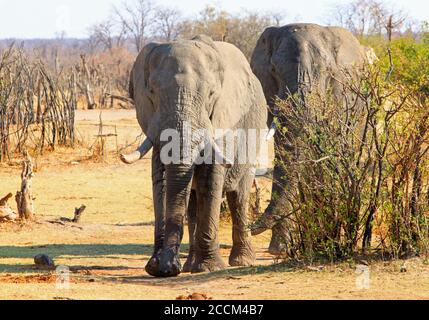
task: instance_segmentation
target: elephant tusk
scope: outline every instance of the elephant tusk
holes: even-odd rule
[[[266,141],[270,141],[275,135],[277,131],[277,125],[273,122],[268,133],[266,137]]]
[[[139,148],[134,152],[130,154],[125,155],[121,153],[120,160],[126,164],[131,164],[135,163],[140,160],[146,155],[147,155],[152,148],[153,147],[153,143],[147,138]]]

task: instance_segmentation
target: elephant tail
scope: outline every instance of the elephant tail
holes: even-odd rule
[[[133,75],[133,71],[134,67],[130,72],[129,87],[129,98],[133,100],[134,100],[134,84]]]

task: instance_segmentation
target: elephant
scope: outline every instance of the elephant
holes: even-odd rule
[[[284,145],[285,143],[279,133],[275,133],[276,126],[273,122],[273,118],[277,118],[276,123],[281,123],[287,127],[287,119],[282,119],[275,105],[275,98],[284,99],[291,95],[298,95],[299,99],[304,99],[306,93],[316,88],[320,92],[332,92],[333,96],[340,101],[344,92],[342,82],[346,72],[353,75],[364,64],[371,52],[358,41],[348,30],[337,27],[325,27],[314,24],[292,24],[281,27],[272,27],[265,30],[258,41],[252,56],[251,63],[252,70],[261,82],[270,110],[269,123],[273,123],[271,132],[275,137],[275,145]],[[273,173],[272,199],[264,214],[252,230],[252,235],[257,235],[269,229],[273,230],[272,238],[269,249],[270,254],[278,254],[284,252],[287,241],[287,223],[281,222],[284,215],[284,210],[288,208],[286,193],[289,183],[285,177],[284,166],[276,162]],[[280,159],[279,148],[276,148],[276,159]]]
[[[248,266],[253,264],[255,259],[247,215],[249,198],[256,171],[254,161],[239,161],[239,147],[227,156],[220,144],[226,140],[226,135],[217,136],[216,132],[220,130],[231,131],[238,129],[259,131],[261,138],[267,131],[267,105],[261,84],[253,73],[245,56],[232,44],[213,41],[209,36],[201,35],[189,40],[178,40],[167,43],[150,43],[140,52],[131,71],[130,84],[130,95],[135,103],[137,119],[146,137],[144,143],[133,153],[120,156],[123,162],[130,164],[141,159],[152,150],[152,174],[155,223],[155,235],[154,252],[146,267],[146,271],[153,277],[174,277],[183,272],[212,272],[226,267],[220,256],[218,234],[220,209],[225,194],[231,211],[233,220],[233,245],[229,259],[230,266]],[[169,144],[161,136],[170,129],[180,133],[180,162],[165,162],[165,150]],[[191,252],[183,269],[179,257],[185,218],[188,213]],[[204,129],[208,136],[203,140],[198,134],[189,139],[184,132],[185,123],[194,131]],[[221,161],[196,161],[201,157],[206,160],[215,157]],[[185,141],[189,141],[189,150],[185,151]],[[248,142],[233,136],[234,141]],[[261,146],[257,143],[257,153]]]

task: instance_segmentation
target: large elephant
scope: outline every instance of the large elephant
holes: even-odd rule
[[[283,27],[274,27],[266,29],[258,41],[252,57],[251,64],[252,69],[261,82],[271,112],[270,123],[276,116],[279,122],[287,125],[287,119],[282,119],[275,107],[275,98],[285,99],[290,95],[297,94],[299,98],[304,98],[306,93],[315,88],[320,92],[329,91],[340,101],[344,92],[342,83],[345,73],[354,74],[358,67],[363,65],[368,55],[368,50],[346,29],[335,27],[325,27],[313,24],[291,24]],[[288,241],[284,238],[287,233],[286,224],[277,222],[282,221],[283,211],[288,207],[285,190],[289,187],[284,170],[284,166],[276,162],[273,175],[272,199],[265,213],[252,233],[256,235],[273,228],[273,235],[269,250],[273,254],[279,254],[284,248],[283,243]],[[280,134],[276,134],[275,139],[277,145],[284,144]],[[280,154],[276,154],[276,158],[280,158]]]
[[[235,148],[232,155],[225,155],[219,144],[227,138],[214,135],[217,130],[251,129],[260,130],[261,136],[267,126],[267,106],[261,85],[243,54],[231,44],[214,41],[206,36],[199,36],[191,40],[181,40],[164,44],[152,43],[147,45],[139,55],[132,70],[130,85],[130,93],[135,102],[138,121],[147,139],[135,153],[121,156],[124,163],[134,163],[153,149],[152,165],[155,220],[155,252],[145,268],[151,276],[166,277],[177,276],[182,271],[179,254],[183,233],[184,218],[189,212],[190,252],[184,271],[201,272],[220,270],[225,267],[219,253],[218,231],[220,208],[225,193],[233,216],[233,246],[229,261],[231,266],[244,266],[253,264],[255,257],[251,244],[247,218],[248,201],[255,173],[255,162],[237,162],[239,148]],[[198,134],[190,140],[191,156],[186,162],[184,148],[180,148],[180,162],[168,163],[162,158],[168,143],[161,139],[162,133],[172,129],[180,133],[180,143],[186,140],[183,128],[186,122],[193,131],[205,129],[209,132],[204,144]],[[201,155],[202,147],[221,161],[215,163],[196,161]]]

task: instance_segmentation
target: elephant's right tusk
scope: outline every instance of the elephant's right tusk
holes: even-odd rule
[[[149,153],[153,146],[153,143],[147,138],[143,143],[136,151],[132,153],[127,155],[121,154],[120,158],[123,163],[127,164],[131,164],[135,163],[140,160]]]
[[[266,141],[270,141],[275,135],[277,131],[277,125],[273,122],[268,133],[266,137]]]

